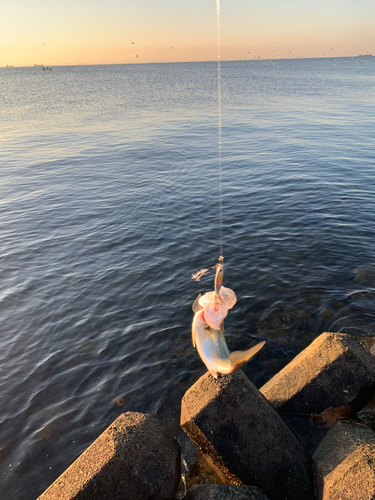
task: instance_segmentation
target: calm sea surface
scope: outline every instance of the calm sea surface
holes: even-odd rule
[[[219,208],[217,63],[56,67],[49,73],[37,68],[0,68],[0,489],[7,500],[34,500],[123,411],[151,412],[185,445],[187,440],[178,426],[181,396],[206,370],[190,342],[191,305],[198,293],[213,289],[213,274],[196,283],[190,274],[215,264],[219,253]],[[223,238],[226,269],[224,284],[236,292],[239,301],[226,320],[227,341],[231,350],[247,348],[254,340],[268,340],[264,350],[243,369],[259,387],[323,331],[349,332],[365,343],[375,332],[375,57],[264,62],[222,62],[222,124]]]

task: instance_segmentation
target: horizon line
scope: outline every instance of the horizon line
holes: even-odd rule
[[[22,65],[10,65],[0,66],[0,68],[8,69],[15,68],[24,68],[56,67],[65,67],[88,66],[104,66],[127,65],[161,64],[179,64],[202,63],[209,63],[207,62],[217,63],[217,57],[216,59],[200,61],[193,60],[189,61],[154,61],[140,62],[142,61],[134,62],[110,63],[98,63],[66,64],[46,65],[42,64]],[[233,59],[220,59],[220,62],[251,62],[274,61],[287,61],[294,60],[317,59],[338,59],[347,58],[352,59],[360,57],[375,57],[371,54],[360,54],[352,56],[308,56],[304,57],[302,56],[287,58],[257,58],[249,59],[245,58]]]

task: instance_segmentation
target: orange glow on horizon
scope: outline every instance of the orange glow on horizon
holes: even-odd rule
[[[199,0],[192,0],[187,4],[170,0],[165,0],[161,3],[148,0],[142,0],[136,4],[127,1],[111,0],[105,5],[94,0],[89,6],[81,0],[57,0],[52,4],[46,0],[36,0],[31,4],[26,0],[16,0],[3,5],[0,23],[0,66],[30,66],[42,64],[48,66],[98,64],[118,64],[160,62],[217,61],[216,30],[216,8],[214,0],[206,3]],[[270,59],[309,57],[339,57],[370,53],[375,54],[375,2],[370,4],[364,0],[359,0],[355,3],[343,3],[339,0],[317,0],[313,3],[305,3],[288,0],[282,3],[272,0],[256,5],[243,0],[232,0],[230,4],[221,0],[221,60]]]

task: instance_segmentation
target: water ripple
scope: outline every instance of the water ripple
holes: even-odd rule
[[[199,64],[56,68],[48,81],[33,68],[0,70],[0,88],[9,89],[2,112],[1,159],[2,197],[0,201],[0,342],[0,468],[4,494],[8,500],[34,499],[124,410],[151,412],[183,443],[184,437],[178,426],[181,396],[206,371],[191,343],[191,306],[197,295],[212,288],[212,274],[197,283],[189,278],[197,270],[214,265],[219,254],[218,163],[216,64]],[[223,228],[226,265],[225,283],[235,290],[239,301],[226,320],[226,336],[231,349],[241,349],[263,338],[267,346],[243,370],[259,387],[323,331],[347,331],[362,342],[375,334],[373,325],[375,208],[372,142],[375,112],[373,66],[343,58],[334,68],[329,60],[295,61],[277,68],[254,64],[222,63],[223,128]]]

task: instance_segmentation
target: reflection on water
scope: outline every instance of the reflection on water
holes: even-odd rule
[[[188,64],[55,68],[48,79],[32,68],[0,70],[0,85],[4,95],[1,126],[0,275],[0,470],[3,493],[8,500],[34,500],[123,410],[154,413],[181,442],[188,467],[192,467],[186,439],[179,426],[180,401],[186,390],[206,371],[191,343],[192,304],[198,294],[212,289],[212,276],[195,283],[190,274],[215,264],[219,255],[218,160],[216,63]],[[363,343],[374,335],[374,298],[375,183],[373,174],[374,64],[353,59],[281,61],[278,66],[258,63],[222,63],[223,220],[225,283],[237,293],[238,302],[226,320],[226,339],[230,350],[243,350],[253,341],[268,340],[261,352],[243,370],[259,388],[324,330],[351,333]],[[205,469],[200,458],[194,468]]]

